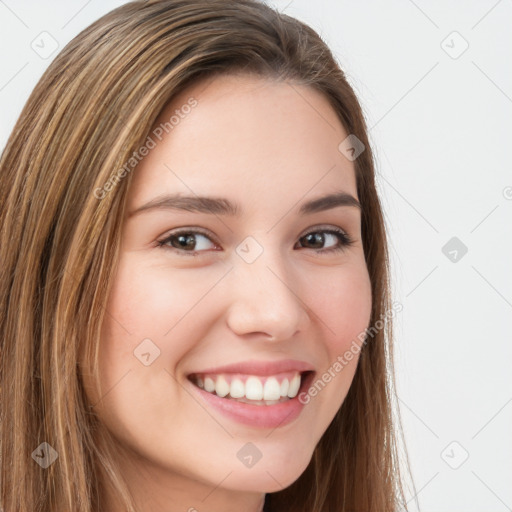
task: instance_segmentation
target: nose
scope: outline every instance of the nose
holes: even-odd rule
[[[229,289],[230,304],[227,314],[227,323],[230,329],[239,336],[253,334],[264,335],[271,341],[282,341],[290,339],[297,333],[306,330],[310,323],[309,309],[301,295],[300,284],[282,259],[277,257],[273,258],[264,254],[254,262],[249,264],[242,260],[237,261],[226,284]]]

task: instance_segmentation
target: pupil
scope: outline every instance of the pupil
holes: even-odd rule
[[[313,244],[315,247],[320,248],[323,246],[324,242],[324,237],[322,233],[311,233],[306,236],[306,237],[308,244]]]
[[[195,240],[193,235],[180,235],[176,238],[180,248],[193,248],[195,244]]]

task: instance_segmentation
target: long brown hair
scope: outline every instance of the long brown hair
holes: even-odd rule
[[[374,181],[374,165],[365,122],[358,100],[335,59],[321,38],[310,27],[255,0],[152,0],[128,3],[102,17],[74,38],[49,66],[32,93],[13,130],[0,161],[0,506],[6,512],[17,510],[98,512],[102,486],[108,484],[125,503],[125,510],[136,511],[109,447],[107,431],[92,413],[83,390],[79,355],[84,349],[89,361],[97,361],[101,325],[118,255],[122,222],[131,173],[116,181],[113,191],[98,194],[143,144],[158,114],[177,93],[199,78],[222,73],[245,72],[312,87],[326,96],[348,133],[356,136],[367,148],[355,161],[358,198],[362,206],[362,240],[374,298],[370,324],[375,330],[364,342],[354,380],[344,403],[317,446],[305,472],[290,487],[267,496],[266,509],[295,512],[393,512],[405,501],[399,468],[399,416],[393,414],[394,387],[389,267],[384,220]],[[35,449],[48,456],[58,454],[58,460],[45,469],[36,463]],[[373,327],[385,317],[385,328]]]

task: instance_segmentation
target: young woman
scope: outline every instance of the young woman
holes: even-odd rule
[[[356,97],[328,48],[311,28],[254,0],[162,0],[131,2],[102,17],[71,41],[46,71],[25,106],[0,160],[0,274],[1,504],[4,511],[155,512],[261,512],[392,512],[403,506],[393,405],[392,333],[386,238],[364,119]]]

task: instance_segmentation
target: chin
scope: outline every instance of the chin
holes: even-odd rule
[[[297,453],[298,449],[296,447],[294,457],[286,457],[282,456],[274,458],[263,463],[263,457],[251,468],[237,469],[226,481],[226,487],[237,491],[270,493],[279,492],[293,484],[302,474],[306,469],[312,457],[306,457],[304,453]]]

